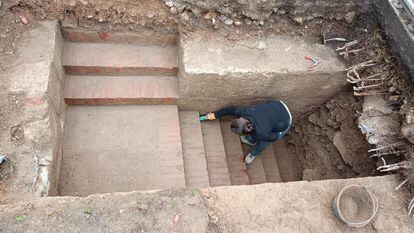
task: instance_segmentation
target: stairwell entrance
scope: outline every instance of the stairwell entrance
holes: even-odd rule
[[[229,120],[200,123],[198,115],[231,104],[245,104],[279,98],[287,102],[299,124],[303,127],[304,108],[322,104],[345,86],[343,65],[329,49],[320,46],[310,45],[300,41],[272,38],[266,41],[268,50],[240,46],[230,47],[223,42],[212,43],[197,39],[188,41],[182,37],[178,43],[176,36],[161,36],[150,40],[129,34],[126,40],[122,40],[122,34],[113,33],[114,40],[102,40],[97,32],[65,31],[66,38],[62,60],[66,75],[64,94],[65,101],[69,106],[67,110],[62,161],[59,178],[59,195],[85,196],[96,193],[188,187],[199,187],[260,184],[260,183],[297,181],[304,179],[304,167],[307,175],[311,168],[305,166],[307,153],[301,153],[293,134],[271,145],[247,168],[243,163],[243,158],[250,148],[241,144],[237,135],[231,133]],[[310,52],[328,58],[317,73],[299,69],[297,63],[302,63],[295,56],[300,57]],[[226,64],[227,57],[220,57],[222,53],[233,54],[233,60]],[[238,87],[240,80],[249,84],[248,90]],[[289,98],[289,92],[302,91],[297,98]],[[306,93],[314,92],[316,86],[319,93],[309,98]],[[288,61],[278,62],[275,57],[284,57]],[[236,89],[240,91],[240,96],[233,96]],[[207,64],[206,60],[215,59],[212,64]],[[247,63],[258,62],[252,66]],[[322,168],[331,164],[325,163]]]

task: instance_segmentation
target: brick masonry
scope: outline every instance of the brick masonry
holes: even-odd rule
[[[24,111],[20,119],[15,120],[21,122],[24,134],[24,142],[16,148],[15,158],[17,174],[11,185],[18,193],[13,193],[12,196],[17,196],[22,199],[27,196],[43,196],[56,194],[62,151],[62,143],[64,123],[66,108],[63,99],[63,92],[64,74],[61,61],[63,39],[56,21],[41,22],[23,36],[22,42],[15,47],[19,48],[16,66],[12,68],[11,72],[6,74],[13,77],[9,87],[10,93],[24,94]]]
[[[65,100],[68,105],[122,105],[126,104],[153,105],[162,104],[167,105],[176,104],[176,100],[179,96],[176,76],[79,76],[67,75],[66,78],[64,94]]]
[[[66,42],[64,45],[63,65],[67,74],[90,74],[99,75],[112,74],[135,75],[152,75],[156,74],[165,75],[176,75],[178,68],[177,48],[175,45],[163,46],[147,46],[132,44],[93,43],[82,43]]]

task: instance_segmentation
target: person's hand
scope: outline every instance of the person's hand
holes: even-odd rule
[[[206,119],[211,120],[215,120],[216,118],[214,113],[211,112],[206,115]]]

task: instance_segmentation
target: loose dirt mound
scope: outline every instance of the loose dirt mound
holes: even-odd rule
[[[303,179],[308,180],[314,180],[340,178],[348,178],[358,176],[369,176],[375,174],[375,166],[374,161],[369,159],[368,150],[371,148],[357,127],[358,116],[357,111],[361,111],[362,106],[361,99],[355,97],[349,92],[344,92],[331,100],[324,106],[320,107],[311,114],[296,123],[294,129],[289,135],[290,149],[294,150],[299,160],[301,161],[303,170]]]

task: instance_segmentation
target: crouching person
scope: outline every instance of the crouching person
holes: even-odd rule
[[[231,131],[236,134],[240,135],[241,142],[252,147],[249,153],[245,157],[244,161],[246,165],[251,164],[258,155],[270,144],[280,139],[290,130],[292,122],[292,116],[287,106],[281,101],[278,100],[270,102],[244,107],[227,107],[215,112],[208,113],[204,118],[207,120],[212,120],[219,119],[222,117],[230,115],[239,117],[233,121],[231,125]]]

